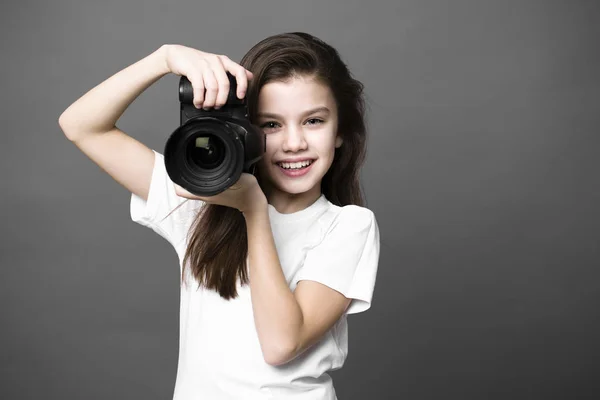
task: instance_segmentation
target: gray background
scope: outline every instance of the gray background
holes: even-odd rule
[[[350,353],[344,369],[332,373],[339,399],[506,399],[599,398],[597,376],[600,367],[598,306],[600,253],[598,129],[600,125],[600,1],[328,1],[181,2],[165,1],[26,1],[3,3],[0,10],[2,90],[2,168],[0,280],[0,399],[169,399],[175,382],[178,342],[178,277],[175,251],[161,237],[129,220],[129,193],[107,176],[64,137],[56,121],[63,110],[90,88],[166,43],[178,43],[240,59],[251,46],[268,35],[297,30],[310,32],[336,46],[368,94],[370,138],[368,160],[363,175],[369,206],[377,215],[382,239],[380,266],[372,310],[350,317]],[[129,134],[159,151],[178,123],[177,76],[170,75],[157,82],[134,102],[118,123]]]

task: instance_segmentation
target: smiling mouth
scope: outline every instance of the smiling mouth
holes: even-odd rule
[[[306,161],[305,161],[293,163],[279,162],[275,164],[279,166],[279,167],[283,169],[292,171],[297,170],[301,170],[313,164],[315,160],[308,160]]]

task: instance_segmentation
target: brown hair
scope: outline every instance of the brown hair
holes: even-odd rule
[[[365,108],[362,83],[354,79],[339,54],[334,48],[310,34],[298,32],[275,35],[260,41],[242,58],[240,65],[253,72],[254,77],[248,86],[247,101],[250,121],[255,122],[260,88],[271,81],[284,81],[295,76],[313,76],[331,89],[338,109],[338,132],[344,140],[342,146],[336,149],[331,167],[322,179],[321,191],[330,202],[338,206],[353,205],[365,206],[360,183],[360,170],[366,157],[366,139]],[[182,280],[185,281],[186,265],[190,265],[192,275],[199,284],[217,291],[225,300],[237,297],[236,283],[239,277],[243,285],[248,283],[247,259],[248,252],[247,233],[245,219],[239,210],[224,206],[204,203],[188,232],[188,244],[183,262]]]

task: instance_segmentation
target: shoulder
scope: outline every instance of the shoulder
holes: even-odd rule
[[[324,221],[328,221],[334,224],[338,224],[342,223],[346,224],[354,222],[359,223],[369,223],[375,219],[374,213],[368,208],[360,206],[354,205],[338,206],[329,202],[327,210],[322,215],[320,219]]]
[[[339,206],[329,203],[326,211],[322,214],[318,220],[318,228],[321,232],[321,239],[332,235],[336,236],[340,235],[344,236],[367,231],[377,224],[375,214],[368,208],[360,206],[354,205]]]

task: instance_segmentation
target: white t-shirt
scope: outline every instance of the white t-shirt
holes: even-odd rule
[[[271,225],[282,269],[292,292],[300,280],[313,280],[333,288],[353,300],[346,312],[319,342],[288,363],[278,366],[271,366],[264,361],[255,327],[249,285],[237,285],[238,297],[228,301],[221,298],[217,292],[199,287],[196,281],[181,286],[180,307],[180,336],[178,368],[173,400],[267,400],[333,400],[337,399],[331,378],[327,372],[341,368],[348,353],[348,337],[347,314],[362,312],[370,307],[377,272],[379,255],[379,231],[374,214],[369,209],[352,205],[341,207],[332,204],[322,195],[317,201],[305,209],[291,214],[280,214],[272,205],[268,206]],[[163,218],[186,199],[176,196],[173,184],[166,172],[163,155],[156,152],[148,201],[132,194],[130,210],[132,220],[153,230],[171,243],[179,256],[179,277],[187,244],[187,233],[196,214],[203,203],[197,200],[189,200],[168,217]]]

